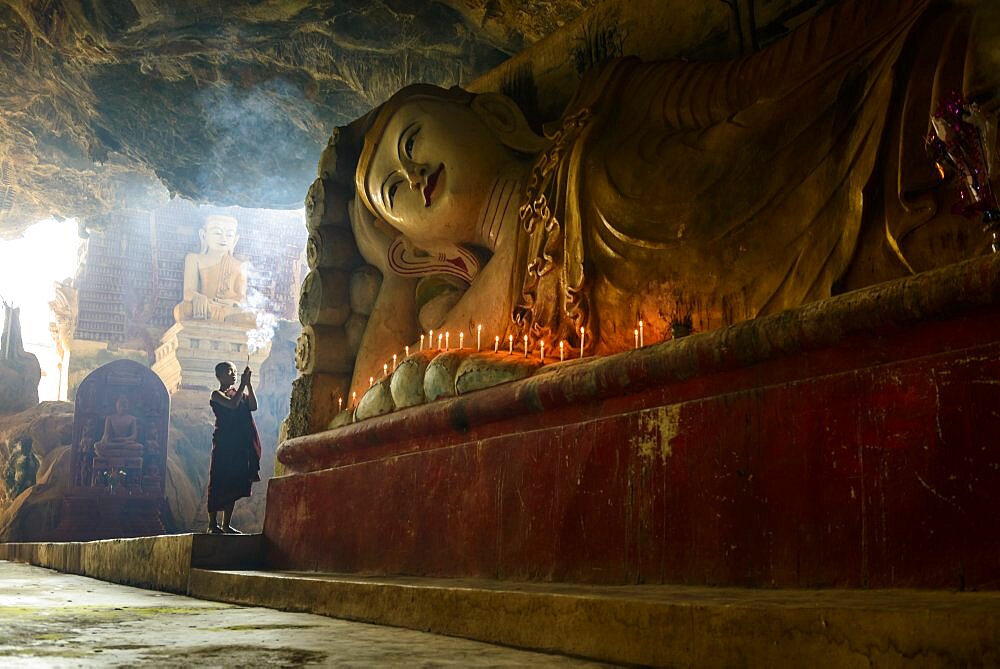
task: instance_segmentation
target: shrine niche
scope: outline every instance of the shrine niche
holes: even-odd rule
[[[162,533],[164,529],[161,513],[165,507],[165,481],[167,469],[167,440],[170,409],[170,398],[161,380],[145,366],[129,360],[116,360],[96,369],[82,381],[77,390],[71,443],[70,466],[72,485],[66,488],[51,536],[64,540],[87,540],[105,538],[143,536]]]
[[[169,414],[169,397],[160,379],[146,368],[134,362],[123,360],[109,363],[92,372],[81,384],[77,392],[73,434],[74,453],[72,466],[75,487],[98,489],[110,494],[153,496],[163,496]]]

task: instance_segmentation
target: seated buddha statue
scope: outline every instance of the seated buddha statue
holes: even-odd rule
[[[232,253],[239,239],[237,232],[237,220],[231,216],[209,215],[200,231],[201,248],[198,252],[185,255],[183,290],[183,301],[174,308],[174,315],[177,322],[189,320],[204,320],[229,322],[252,326],[255,322],[254,316],[243,309],[242,304],[246,301],[247,278],[247,263],[234,257]]]
[[[537,136],[514,101],[497,93],[476,94],[426,85],[411,85],[338,134],[338,179],[353,181],[352,227],[362,256],[384,276],[358,355],[352,387],[363,392],[393,353],[414,342],[423,328],[472,332],[477,324],[506,340],[583,345],[590,354],[631,349],[636,321],[645,320],[647,342],[669,339],[672,324],[690,324],[696,332],[709,330],[985,251],[987,237],[949,211],[940,179],[923,150],[928,117],[951,90],[995,95],[995,88],[980,86],[966,8],[923,0],[844,0],[759,52],[726,62],[613,60],[587,73],[559,121]],[[444,304],[423,289],[430,277],[456,278],[462,286]],[[937,220],[965,244],[939,244],[917,232]]]
[[[138,420],[128,412],[128,400],[124,397],[120,397],[116,402],[116,412],[106,417],[103,435],[94,445],[94,451],[99,458],[141,458],[143,454],[143,445],[138,440]]]

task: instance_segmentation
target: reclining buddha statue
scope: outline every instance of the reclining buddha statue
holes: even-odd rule
[[[384,276],[360,349],[352,387],[365,390],[369,375],[428,328],[472,332],[481,323],[484,331],[551,345],[561,340],[596,354],[631,348],[635,322],[645,319],[647,342],[669,338],[671,324],[686,322],[701,332],[785,309],[837,293],[982,253],[989,247],[985,236],[949,210],[951,196],[923,150],[928,118],[946,94],[957,91],[989,107],[997,92],[979,78],[970,11],[929,0],[844,0],[759,52],[726,62],[612,60],[588,72],[559,120],[537,135],[514,101],[497,93],[478,94],[420,84],[407,87],[338,135],[338,179],[353,179],[352,227],[363,257]]]

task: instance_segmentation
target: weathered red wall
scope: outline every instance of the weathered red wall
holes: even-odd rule
[[[958,309],[939,293],[905,318],[884,302],[888,295],[911,307],[914,287],[831,305],[820,319],[778,317],[806,346],[766,342],[767,353],[706,362],[703,350],[747,347],[740,339],[748,330],[706,335],[584,365],[289,442],[280,457],[301,472],[270,481],[265,529],[271,565],[279,568],[617,583],[656,582],[794,586],[996,588],[1000,583],[1000,308],[995,307],[1000,265],[992,260],[963,268],[954,288],[967,298],[971,280],[979,296]],[[680,345],[702,363],[686,370],[665,367]],[[834,312],[865,325],[836,327]],[[893,317],[872,320],[871,308]],[[834,332],[817,328],[824,318]],[[765,322],[751,333],[758,341]]]

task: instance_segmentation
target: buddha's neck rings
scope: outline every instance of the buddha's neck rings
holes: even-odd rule
[[[498,178],[494,183],[479,223],[479,237],[491,251],[496,251],[498,240],[502,238],[502,234],[506,221],[516,216],[520,191],[520,183],[518,179],[510,178]]]

